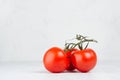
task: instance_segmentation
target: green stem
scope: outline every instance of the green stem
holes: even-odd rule
[[[76,35],[76,38],[75,39],[79,41],[76,43],[65,43],[65,50],[64,48],[65,51],[69,50],[73,50],[71,49],[76,48],[77,45],[79,49],[82,50],[87,48],[89,44],[89,42],[96,42],[97,44],[97,41],[93,39],[87,39],[86,35],[85,37],[81,35]],[[84,43],[87,42],[86,46],[85,47],[84,49],[83,47],[83,43]]]

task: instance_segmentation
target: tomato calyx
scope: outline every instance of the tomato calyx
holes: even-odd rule
[[[96,42],[97,44],[97,41],[93,39],[90,39],[86,36],[79,35],[77,34],[75,38],[76,41],[77,39],[77,42],[72,43],[74,42],[70,43],[65,42],[65,46],[64,51],[66,51],[64,52],[69,51],[77,47],[81,50],[83,50],[87,48],[90,42]],[[83,44],[86,43],[85,47],[83,47]]]

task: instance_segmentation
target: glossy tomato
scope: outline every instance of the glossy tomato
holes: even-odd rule
[[[45,67],[48,71],[56,73],[63,72],[65,69],[66,71],[66,69],[68,66],[68,61],[65,54],[63,50],[57,47],[53,47],[51,48],[45,53],[43,61]]]
[[[95,52],[91,49],[83,49],[85,50],[81,50],[77,51],[73,54],[71,60],[72,58],[72,62],[73,64],[76,68],[77,69],[82,72],[87,72],[94,68],[96,64],[97,60],[97,57]]]
[[[67,57],[68,60],[69,64],[69,65],[66,70],[71,71],[73,71],[75,68],[72,63],[71,58],[73,53],[79,49],[75,49],[74,47],[74,49],[66,51],[65,55],[66,53]]]

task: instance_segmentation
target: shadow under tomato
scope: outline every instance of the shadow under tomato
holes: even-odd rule
[[[72,73],[70,74],[74,73],[72,74],[80,73],[84,74],[89,73],[91,72],[85,72],[87,73],[76,71],[78,70],[70,71],[66,71],[58,73],[54,73],[44,70],[45,71],[42,70],[40,71],[31,71],[31,73],[35,73],[39,74],[37,73],[42,74],[40,73],[45,74],[61,74]]]

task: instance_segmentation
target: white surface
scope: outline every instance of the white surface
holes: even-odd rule
[[[81,34],[89,36],[96,39],[100,43],[96,44],[92,44],[92,48],[94,48],[98,55],[100,60],[111,60],[111,56],[113,61],[119,59],[120,45],[120,35],[119,37],[120,31],[120,0],[0,0],[0,61],[40,61],[42,60],[42,56],[47,49],[52,46],[58,46],[63,48],[64,42],[67,39],[74,38],[72,37],[76,34]]]
[[[19,63],[17,62],[11,63],[0,63],[0,80],[120,80],[120,75],[119,77],[120,72],[120,68],[119,68],[120,66],[119,61],[105,61],[107,62],[103,61],[102,63],[102,61],[97,64],[97,65],[91,72],[87,73],[83,73],[77,72],[73,73],[73,72],[55,73],[51,73],[45,70],[45,69],[41,63],[39,62],[27,62],[21,63],[23,62]]]

